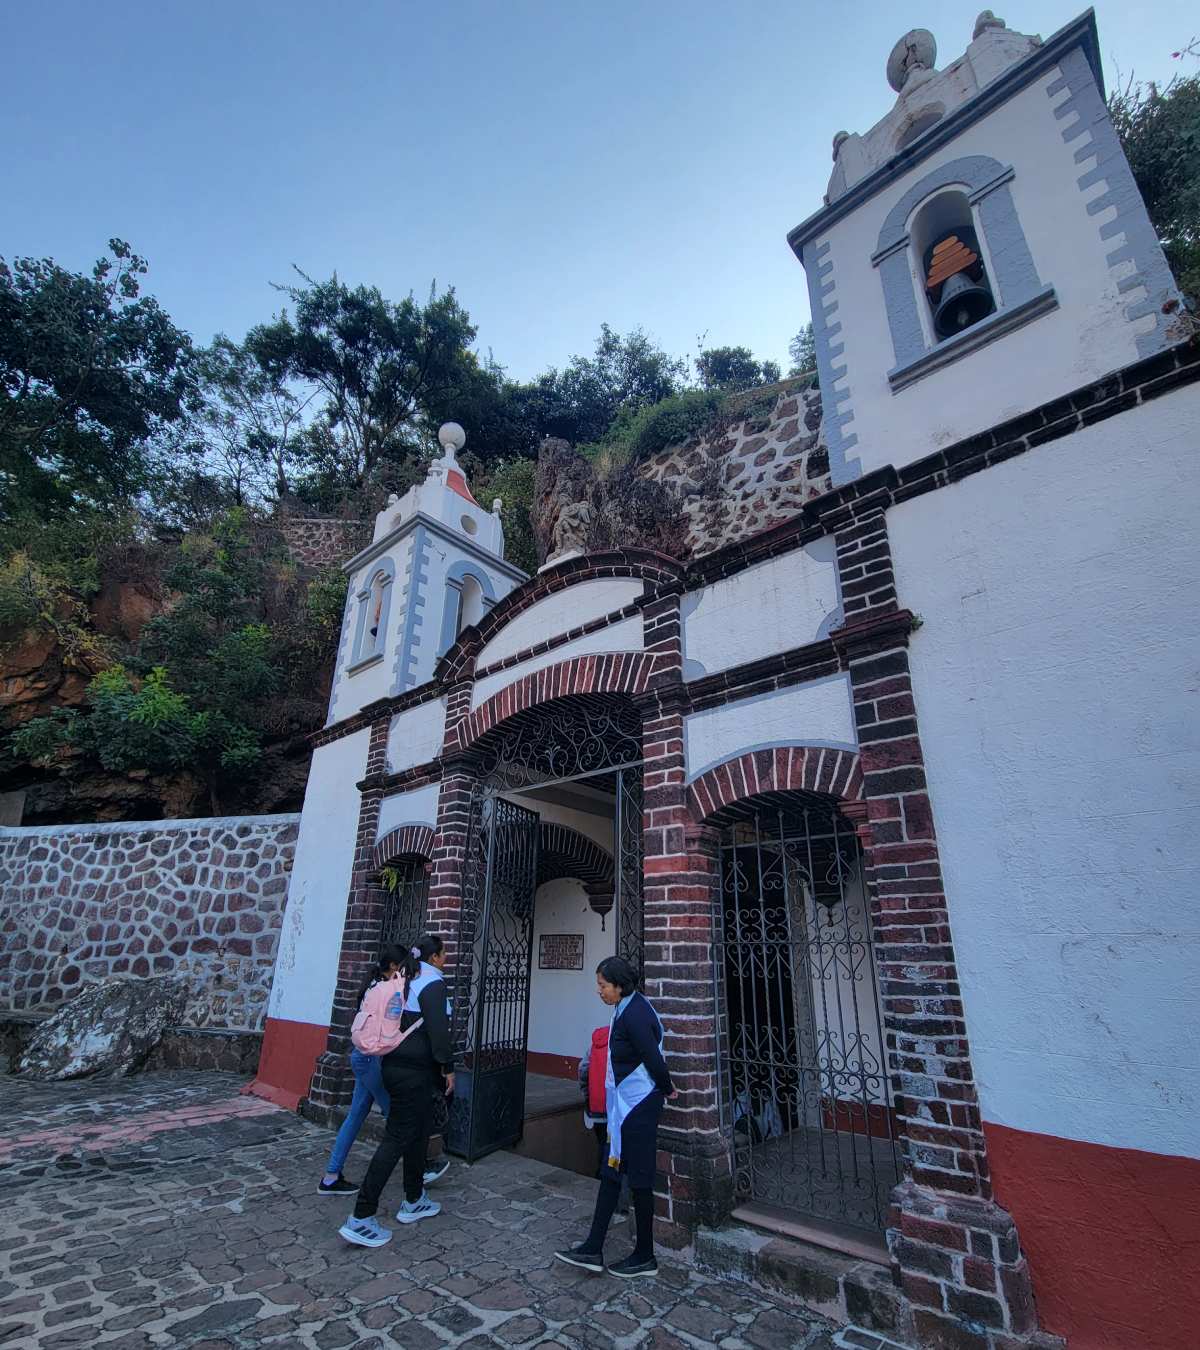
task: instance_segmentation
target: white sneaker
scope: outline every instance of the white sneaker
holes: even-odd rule
[[[429,1199],[425,1193],[415,1202],[404,1202],[396,1214],[397,1222],[408,1224],[437,1215],[441,1209],[440,1204]]]
[[[356,1218],[352,1216],[339,1228],[339,1235],[349,1243],[373,1248],[382,1246],[389,1242],[393,1236],[391,1231],[382,1226],[375,1217],[363,1218]]]
[[[443,1177],[450,1168],[450,1159],[446,1157],[429,1165],[423,1174],[423,1183],[426,1188],[435,1183]]]

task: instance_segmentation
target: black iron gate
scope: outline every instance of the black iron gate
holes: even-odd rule
[[[446,1135],[446,1148],[470,1162],[520,1139],[524,1114],[526,1059],[539,815],[489,792],[480,792],[474,804],[464,879],[452,1012],[452,1028],[458,1064],[455,1093]]]
[[[417,858],[402,858],[381,868],[380,881],[386,893],[380,939],[380,946],[394,943],[406,947],[411,946],[423,932],[429,885],[428,865],[424,860]]]
[[[644,952],[642,770],[639,766],[618,770],[616,777],[614,836],[616,858],[614,866],[616,930],[616,953],[630,961],[638,972],[642,972]]]
[[[731,1148],[737,1201],[806,1214],[817,1219],[878,1230],[884,1228],[889,1194],[898,1179],[897,1152],[861,857],[854,829],[826,799],[790,793],[736,811],[723,828],[716,909],[719,938],[714,965],[723,1054],[723,1112]]]

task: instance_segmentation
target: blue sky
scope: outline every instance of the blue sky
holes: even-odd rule
[[[114,234],[129,240],[152,264],[148,287],[199,342],[222,330],[237,338],[281,304],[268,283],[288,280],[293,261],[315,276],[374,283],[392,297],[452,283],[479,328],[478,343],[523,379],[590,347],[603,320],[623,331],[639,323],[672,352],[693,355],[699,334],[786,362],[788,339],[808,317],[803,271],[787,250],[785,232],[819,206],[831,165],[830,142],[836,129],[865,130],[892,106],[883,68],[892,43],[913,23],[933,30],[943,65],[966,48],[979,6],[929,0],[914,9],[876,3],[817,6],[798,0],[559,0],[398,0],[82,3],[10,4],[2,21],[6,71],[0,90],[6,164],[0,186],[0,255],[37,254],[85,270]],[[1108,0],[1096,7],[1106,68],[1164,81],[1181,66],[1170,57],[1199,28],[1192,3],[1158,0],[1144,9]],[[999,6],[1010,27],[1047,36],[1081,11],[1077,0]]]

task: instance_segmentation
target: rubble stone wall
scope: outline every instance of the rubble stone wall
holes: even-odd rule
[[[262,1030],[300,817],[289,815],[0,829],[0,1013],[52,1011],[84,985],[119,975],[177,974],[191,985],[183,1026],[216,1030]]]
[[[279,520],[278,525],[291,555],[302,566],[316,568],[328,565],[339,565],[351,557],[370,540],[370,526],[363,521],[326,518],[285,517]]]

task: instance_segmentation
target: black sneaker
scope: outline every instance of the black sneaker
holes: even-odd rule
[[[338,1177],[333,1183],[327,1184],[322,1180],[318,1187],[318,1193],[324,1195],[348,1195],[358,1193],[359,1185],[349,1182],[340,1173]]]
[[[572,1248],[555,1252],[555,1257],[564,1263],[597,1273],[603,1272],[604,1266],[602,1253],[587,1250],[583,1245]]]
[[[643,1276],[655,1276],[658,1272],[657,1260],[652,1256],[646,1259],[640,1259],[633,1253],[629,1257],[612,1264],[608,1268],[609,1273],[622,1278],[633,1278]]]

